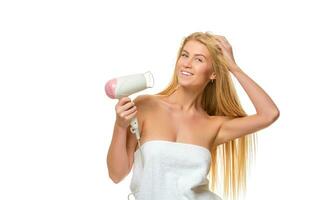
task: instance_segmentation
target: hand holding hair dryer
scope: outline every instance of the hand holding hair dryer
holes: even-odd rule
[[[144,73],[133,74],[125,76],[118,77],[110,80],[105,84],[105,91],[107,96],[113,99],[119,99],[123,97],[126,97],[134,93],[144,90],[144,89],[153,87],[154,83],[154,79],[152,73],[148,71]],[[141,147],[140,140],[140,132],[137,119],[135,116],[131,121],[130,123],[131,127],[130,130],[132,134],[135,134],[137,141],[138,139],[139,148]],[[144,163],[143,160],[143,156],[141,151],[142,164]]]

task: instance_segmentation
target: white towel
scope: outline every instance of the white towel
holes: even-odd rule
[[[131,194],[135,197],[136,200],[222,200],[220,196],[208,190],[209,181],[207,178],[209,171],[211,159],[211,153],[207,148],[197,145],[177,142],[173,142],[165,140],[151,140],[145,142],[141,147],[142,152],[144,159],[144,167],[142,167],[140,149],[136,150],[134,154],[134,162],[132,170],[133,173],[130,185]]]

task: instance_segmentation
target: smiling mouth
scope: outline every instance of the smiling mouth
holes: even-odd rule
[[[182,71],[180,71],[180,74],[183,76],[188,77],[193,76],[193,74],[188,72]]]

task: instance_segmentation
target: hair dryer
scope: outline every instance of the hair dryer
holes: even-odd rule
[[[149,71],[145,73],[134,74],[120,77],[112,79],[107,82],[105,86],[105,91],[107,95],[108,96],[113,99],[120,99],[120,98],[128,96],[134,93],[138,92],[147,88],[149,88],[153,87],[154,83],[153,74]]]
[[[108,81],[105,86],[105,91],[107,96],[113,99],[119,99],[123,97],[125,97],[137,92],[144,90],[144,89],[153,87],[154,83],[153,75],[150,71],[144,72],[146,73],[133,74],[125,76],[115,78]],[[139,147],[141,147],[140,142],[140,132],[137,119],[135,116],[131,121],[130,123],[131,127],[130,130],[132,134],[135,134],[136,138],[138,141]],[[143,156],[141,151],[142,163],[143,161]]]

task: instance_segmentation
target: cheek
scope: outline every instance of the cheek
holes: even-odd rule
[[[207,73],[211,73],[213,71],[213,67],[211,63],[205,63],[202,67],[203,70]]]
[[[203,64],[201,65],[200,66],[199,64],[198,69],[201,73],[202,74],[209,75],[210,71],[211,73],[211,69],[207,64]]]
[[[198,68],[199,70],[198,72],[200,73],[202,78],[201,79],[205,81],[206,80],[208,80],[212,72],[212,68],[205,66],[200,67],[202,68]]]

